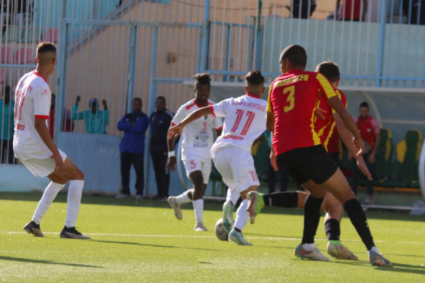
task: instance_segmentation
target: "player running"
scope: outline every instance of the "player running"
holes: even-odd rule
[[[60,235],[61,238],[90,239],[76,230],[75,225],[79,210],[84,184],[84,175],[62,151],[56,147],[50,135],[47,125],[50,110],[51,94],[47,79],[53,72],[56,64],[56,47],[51,43],[43,42],[38,45],[36,52],[36,60],[37,66],[36,70],[26,74],[20,79],[16,88],[15,101],[15,128],[13,144],[15,155],[35,176],[43,178],[47,176],[51,181],[45,190],[32,219],[23,229],[27,232],[39,237],[44,236],[40,228],[40,222],[61,189],[70,181],[66,219],[65,226]]]
[[[366,216],[359,202],[351,190],[345,177],[322,145],[314,126],[316,104],[320,95],[324,97],[331,108],[337,112],[345,125],[354,136],[354,142],[360,149],[356,156],[360,155],[364,149],[364,145],[357,128],[351,116],[341,102],[328,80],[320,73],[305,71],[307,60],[307,54],[303,47],[296,45],[292,45],[285,48],[280,57],[281,70],[283,74],[272,83],[269,95],[267,119],[267,128],[274,133],[272,157],[275,167],[277,163],[284,168],[298,184],[308,189],[310,193],[306,200],[304,208],[304,228],[302,242],[295,250],[295,255],[299,257],[321,260],[329,260],[314,246],[314,238],[320,219],[320,210],[326,191],[330,192],[342,203],[344,208],[366,247],[369,254],[369,260],[372,265],[383,265],[390,266],[391,262],[386,259],[379,252],[375,245],[368,225]]]
[[[211,156],[217,169],[222,176],[225,184],[229,187],[231,191],[237,191],[240,195],[242,199],[242,203],[237,211],[237,215],[234,226],[229,235],[230,240],[240,245],[252,245],[243,238],[242,231],[249,219],[247,211],[248,206],[247,193],[257,191],[259,182],[251,152],[252,143],[266,130],[266,114],[267,102],[260,98],[265,91],[264,84],[264,78],[259,71],[251,71],[246,76],[246,84],[245,86],[246,94],[237,98],[231,98],[224,100],[217,104],[199,109],[191,114],[177,125],[169,129],[169,138],[180,135],[183,131],[184,127],[192,122],[206,115],[211,115],[225,117],[224,124],[223,133],[214,144],[211,150]],[[223,218],[223,222],[226,230],[230,230],[232,222],[232,217],[233,207],[231,193],[228,193],[228,197],[224,205]]]
[[[174,213],[177,219],[181,220],[183,216],[181,210],[180,205],[184,203],[188,203],[192,201],[195,212],[196,220],[195,231],[207,231],[203,223],[203,211],[204,205],[203,196],[208,183],[211,170],[212,162],[210,156],[210,152],[213,142],[213,128],[217,131],[218,137],[221,133],[222,125],[221,119],[210,114],[205,114],[187,127],[185,129],[183,133],[182,150],[182,158],[188,178],[192,181],[194,188],[186,191],[177,197],[172,196],[168,198],[169,205],[174,209]],[[195,74],[196,81],[194,90],[196,98],[181,106],[171,122],[171,126],[178,124],[190,114],[200,108],[212,105],[212,101],[208,100],[210,93],[210,78],[209,74]],[[175,151],[175,137],[168,137],[169,159],[167,165],[168,170],[175,171],[176,162]]]
[[[345,126],[338,114],[332,110],[323,97],[320,97],[317,104],[318,110],[320,110],[319,117],[315,117],[314,127],[323,145],[336,164],[338,162],[339,146],[339,138],[340,136],[350,153],[357,159],[358,165],[362,172],[371,180],[371,175],[367,168],[362,155],[356,156],[357,152],[352,141],[353,137],[351,133]],[[328,254],[339,259],[358,260],[357,256],[343,246],[340,240],[340,223],[344,214],[342,205],[331,193],[327,192],[322,204],[322,208],[326,213],[324,225],[328,241],[327,250]],[[251,218],[251,222],[254,222],[256,216],[264,206],[296,207],[303,208],[308,193],[302,192],[281,192],[279,193],[270,194],[250,193],[248,196],[249,204],[248,208]],[[323,74],[330,82],[335,89],[344,107],[346,107],[347,103],[345,95],[342,91],[338,90],[340,79],[340,72],[338,66],[332,62],[328,61],[320,64],[316,67],[316,72]]]

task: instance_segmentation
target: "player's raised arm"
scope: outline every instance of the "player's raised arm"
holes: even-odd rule
[[[182,132],[184,127],[188,124],[204,116],[208,115],[213,114],[213,111],[210,106],[206,106],[199,109],[195,111],[190,114],[178,124],[169,128],[168,137],[170,140],[172,137],[176,137],[180,136]]]

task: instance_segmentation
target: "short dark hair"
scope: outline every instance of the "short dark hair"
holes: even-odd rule
[[[142,103],[142,99],[138,97],[133,98],[133,101],[138,101],[141,105]]]
[[[245,77],[245,79],[247,83],[247,85],[263,85],[265,80],[261,73],[261,71],[257,70],[251,70]]]
[[[369,108],[369,104],[367,102],[363,102],[360,104],[360,108],[365,107],[365,108]]]
[[[57,48],[56,47],[53,43],[49,42],[41,42],[37,47],[36,51],[38,56],[39,53],[40,54],[46,53],[48,52],[52,52],[56,53],[57,52]]]
[[[164,103],[166,103],[166,101],[165,97],[161,96],[159,96],[155,99],[158,100],[163,100]]]
[[[195,90],[198,86],[199,85],[211,85],[210,83],[211,79],[209,74],[207,73],[199,73],[194,76],[196,80],[195,85]]]
[[[322,74],[332,83],[333,83],[337,82],[340,78],[340,71],[338,66],[336,63],[329,60],[326,61],[321,63],[317,66],[316,71]]]
[[[280,61],[282,64],[285,60],[289,60],[294,67],[301,67],[305,68],[307,63],[307,55],[306,51],[302,46],[298,45],[290,45],[283,50],[280,57]]]

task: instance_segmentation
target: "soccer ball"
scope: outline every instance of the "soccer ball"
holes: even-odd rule
[[[229,234],[224,228],[223,224],[223,220],[221,219],[219,219],[216,223],[215,228],[215,232],[218,239],[222,241],[228,241],[229,239]]]

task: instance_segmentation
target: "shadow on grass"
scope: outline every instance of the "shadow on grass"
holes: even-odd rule
[[[161,201],[146,199],[136,201],[135,199],[116,199],[113,197],[102,196],[84,195],[82,199],[83,204],[101,205],[122,206],[154,208],[170,208],[168,203],[165,201]],[[366,212],[368,219],[377,219],[425,222],[425,215],[419,216],[412,216],[405,212],[383,212],[374,210]],[[27,201],[38,202],[43,194],[39,193],[22,193],[0,192],[0,200]],[[266,207],[261,210],[261,214],[275,214],[284,216],[291,215],[300,216],[300,225],[302,225],[302,217],[304,213],[302,209],[296,209],[276,207]],[[204,208],[205,211],[222,211],[222,202],[214,201],[206,201]],[[66,203],[67,195],[64,193],[60,193],[55,200],[55,202],[59,202]],[[182,206],[183,210],[193,210],[191,204],[186,204]],[[324,212],[322,212],[322,216],[324,216]],[[36,205],[34,205],[35,210]]]
[[[387,272],[394,272],[409,273],[416,274],[425,275],[425,267],[423,266],[404,264],[396,263],[392,262],[393,266],[391,267],[386,267],[375,266],[374,268],[377,270]],[[359,261],[359,262],[352,261],[348,262],[340,261],[332,261],[333,263],[342,264],[355,265],[370,266],[370,263],[363,261],[364,262]]]
[[[32,263],[43,264],[56,265],[60,265],[76,267],[98,268],[104,268],[103,266],[89,265],[82,264],[66,263],[57,262],[49,260],[39,260],[35,259],[21,258],[5,256],[0,256],[0,260],[9,261],[21,262]]]
[[[187,249],[197,250],[206,251],[220,252],[220,250],[211,249],[199,248],[183,247],[164,245],[148,244],[132,242],[116,241],[95,240],[90,240],[93,242],[105,243],[114,244],[130,245],[143,246],[151,247],[164,248],[168,248]]]

